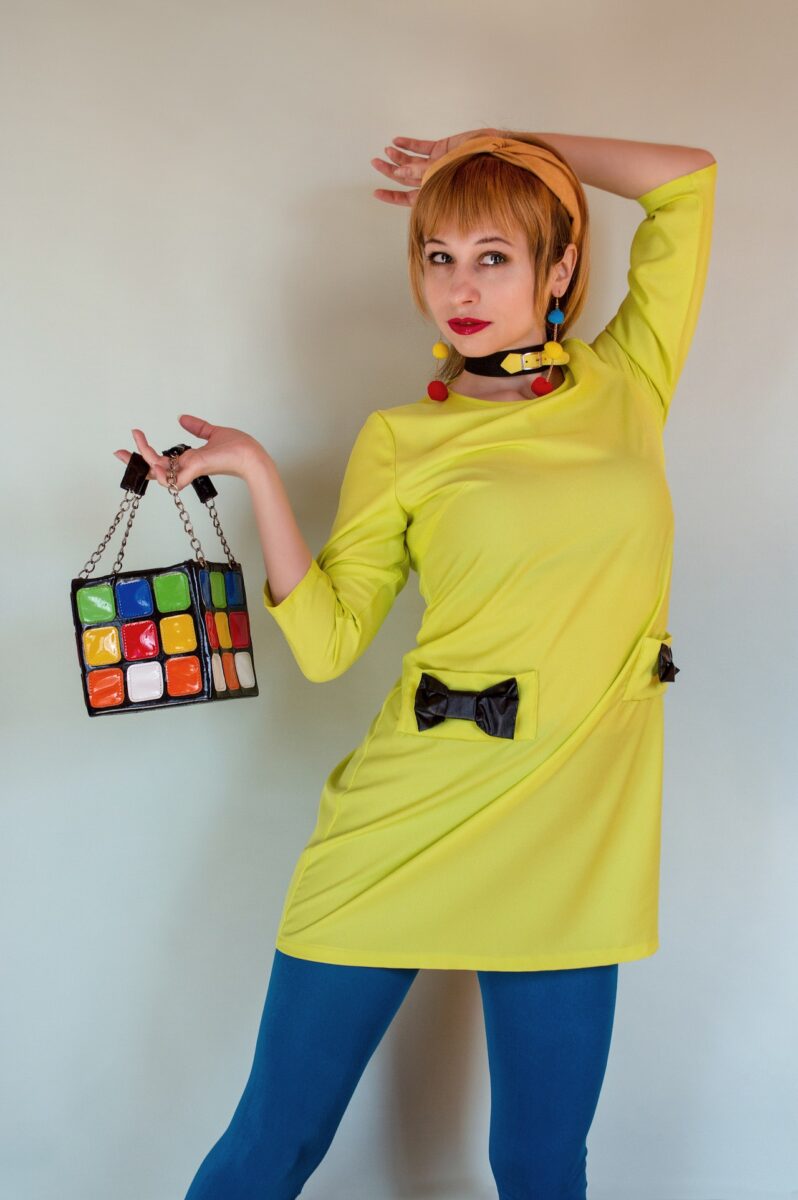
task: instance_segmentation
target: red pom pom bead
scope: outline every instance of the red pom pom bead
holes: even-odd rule
[[[442,380],[433,380],[428,384],[427,391],[429,398],[438,401],[443,401],[448,397],[449,391],[447,386]]]
[[[531,389],[536,395],[541,396],[545,395],[554,390],[553,384],[549,380],[542,376],[540,376],[531,383]]]

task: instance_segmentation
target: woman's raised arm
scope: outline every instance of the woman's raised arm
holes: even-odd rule
[[[541,132],[534,135],[547,143],[566,158],[582,183],[628,198],[635,199],[662,184],[715,162],[715,158],[708,150],[679,145],[621,139]]]
[[[533,131],[532,135],[547,143],[566,158],[582,183],[622,196],[635,199],[661,184],[714,162],[714,156],[705,149],[676,145],[620,139]],[[416,190],[405,193],[378,188],[373,194],[376,198],[392,204],[411,205],[427,165],[472,136],[494,134],[512,138],[518,136],[518,131],[483,128],[432,140],[396,137],[393,144],[384,148],[390,161],[377,158],[371,160],[372,165],[387,178]]]

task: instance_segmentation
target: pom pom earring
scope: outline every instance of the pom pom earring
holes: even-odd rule
[[[549,311],[547,318],[548,323],[554,326],[554,338],[544,343],[544,353],[549,357],[550,365],[547,377],[539,376],[530,384],[532,392],[538,396],[544,396],[555,389],[549,378],[555,366],[568,361],[570,357],[557,340],[557,330],[564,320],[564,315],[559,306],[559,297],[555,297],[555,308]]]
[[[429,398],[438,401],[443,401],[448,397],[449,389],[443,381],[435,379],[428,384],[427,391]],[[443,341],[437,340],[432,349],[433,356],[437,359],[442,360],[447,357],[449,348]]]

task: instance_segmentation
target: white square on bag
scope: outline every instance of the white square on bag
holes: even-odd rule
[[[138,663],[128,666],[126,674],[128,695],[131,702],[139,702],[161,698],[164,689],[163,670],[159,661]]]

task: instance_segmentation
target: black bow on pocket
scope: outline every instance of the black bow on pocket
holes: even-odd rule
[[[447,718],[471,719],[486,733],[492,736],[513,739],[519,699],[517,680],[513,677],[503,680],[480,691],[458,691],[448,688],[446,683],[423,671],[415,694],[414,709],[419,730],[429,729]]]
[[[671,647],[666,643],[661,643],[658,659],[658,673],[660,681],[673,681],[680,669],[673,663]]]

